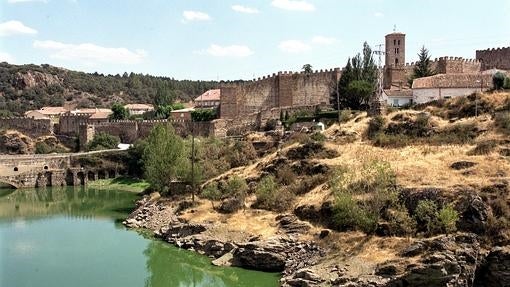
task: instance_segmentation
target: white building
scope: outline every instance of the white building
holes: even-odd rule
[[[483,74],[440,74],[428,77],[414,79],[412,87],[413,102],[419,104],[442,99],[446,99],[461,96],[466,96],[476,92],[485,91],[493,88],[492,73],[485,73]]]
[[[149,104],[128,104],[123,107],[129,112],[130,115],[141,115],[147,112],[152,111],[154,110],[154,106]]]
[[[413,104],[413,92],[411,89],[407,88],[405,89],[394,89],[384,90],[383,98],[386,102],[388,106],[399,107],[400,107]]]

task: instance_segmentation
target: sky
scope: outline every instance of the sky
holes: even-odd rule
[[[474,58],[476,49],[510,46],[510,0],[266,0],[0,0],[0,60],[16,64],[48,64],[80,71],[113,74],[131,72],[195,80],[220,80],[251,79],[282,71],[299,71],[305,63],[318,70],[345,66],[346,60],[360,51],[365,40],[373,47],[384,42],[384,36],[395,29],[406,34],[406,62],[416,61],[418,51],[422,45],[429,49],[432,58],[447,56]]]

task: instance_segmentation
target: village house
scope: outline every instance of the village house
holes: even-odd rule
[[[68,111],[63,107],[42,107],[41,109],[37,110],[32,110],[25,112],[25,117],[31,118],[34,119],[49,119],[54,123],[58,123],[60,115],[61,115]]]
[[[194,100],[195,106],[197,108],[214,108],[219,106],[220,105],[221,95],[221,90],[219,89],[213,89],[205,92]]]
[[[152,111],[154,110],[154,106],[149,104],[128,104],[123,107],[129,112],[130,115],[141,115],[147,112]]]
[[[486,73],[482,74],[478,73],[479,74],[440,74],[428,77],[415,79],[412,86],[413,94],[413,102],[419,104],[437,100],[470,95],[470,94],[491,89],[493,86],[491,73]]]

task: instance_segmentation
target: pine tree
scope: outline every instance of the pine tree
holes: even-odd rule
[[[418,52],[419,60],[414,67],[413,78],[414,79],[424,77],[426,77],[434,75],[435,73],[432,69],[432,64],[429,53],[428,49],[426,49],[423,45],[422,47],[419,53]]]

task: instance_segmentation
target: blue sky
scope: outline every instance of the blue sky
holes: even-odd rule
[[[109,74],[121,74],[125,71],[173,77],[180,79],[249,79],[266,75],[279,71],[296,71],[309,62],[316,70],[344,66],[347,59],[359,51],[364,40],[373,46],[384,42],[384,35],[391,32],[395,24],[398,30],[407,34],[406,62],[414,61],[421,45],[426,45],[433,57],[450,56],[474,58],[476,49],[510,46],[510,0],[462,1],[458,0],[265,0],[66,0],[0,0],[0,60],[18,64],[32,63],[41,64],[45,63],[76,70]]]

